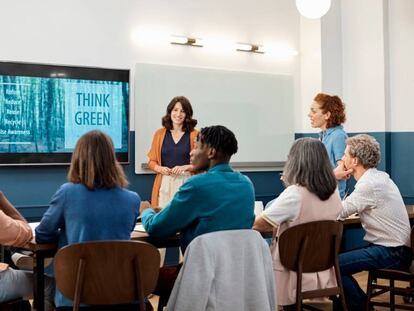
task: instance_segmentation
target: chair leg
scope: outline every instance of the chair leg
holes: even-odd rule
[[[395,311],[395,297],[394,286],[395,288],[394,280],[392,279],[389,280],[390,292],[390,309],[391,311]]]
[[[372,273],[370,270],[368,275],[367,290],[367,298],[366,307],[366,311],[370,311],[371,310],[371,306],[372,284],[373,280]]]
[[[166,306],[168,302],[168,297],[169,299],[168,295],[160,295],[159,298],[157,311],[163,311],[164,307]]]

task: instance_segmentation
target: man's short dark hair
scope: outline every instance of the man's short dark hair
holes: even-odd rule
[[[224,155],[230,157],[237,152],[238,148],[238,144],[234,133],[225,127],[220,125],[216,125],[214,126],[206,127],[202,128],[198,136],[198,140],[203,144],[209,145],[210,147],[215,148],[217,152],[221,152]]]

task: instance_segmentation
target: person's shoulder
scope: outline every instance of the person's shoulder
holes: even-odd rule
[[[55,198],[75,198],[89,190],[84,185],[80,183],[66,182],[59,187],[55,193]]]
[[[253,184],[250,178],[246,175],[242,173],[238,172],[233,172],[236,173],[238,175],[241,180],[247,183],[252,184]]]
[[[154,134],[154,136],[164,135],[166,132],[166,128],[164,127],[160,127],[162,128],[157,129]]]
[[[291,185],[290,185],[286,187],[284,191],[287,192],[298,193],[302,192],[309,191],[306,187],[295,184]]]
[[[188,178],[184,184],[187,185],[185,184],[191,185],[195,185],[201,183],[207,179],[205,178],[209,178],[208,177],[206,172],[201,172],[203,173],[199,173]]]
[[[67,182],[63,184],[59,187],[60,192],[61,191],[69,191],[78,190],[82,190],[86,188],[83,184],[79,183]]]
[[[355,186],[355,189],[360,192],[370,192],[376,189],[381,189],[387,184],[390,179],[388,174],[384,172],[380,171],[376,169],[370,168],[362,175],[358,181]]]
[[[388,173],[375,169],[368,169],[364,175],[365,175],[366,173],[368,178],[365,178],[365,182],[368,183],[378,185],[383,185],[387,184],[391,181],[392,181]]]
[[[130,198],[130,199],[140,201],[140,197],[137,192],[130,190],[126,188],[124,188],[118,187],[123,194],[124,192],[124,195]]]
[[[191,141],[194,141],[199,133],[199,130],[198,130],[195,128],[190,131],[190,135]]]
[[[285,188],[280,195],[280,196],[285,197],[291,197],[300,198],[305,195],[311,194],[309,190],[305,187],[294,184],[295,185],[290,185]]]
[[[349,137],[348,136],[344,129],[342,125],[340,125],[335,127],[332,133],[334,136],[338,138],[338,137],[345,138],[345,139]]]

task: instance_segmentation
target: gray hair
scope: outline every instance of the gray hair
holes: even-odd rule
[[[356,157],[361,165],[365,168],[376,168],[381,159],[380,146],[376,139],[369,135],[365,134],[360,134],[347,139],[346,143],[349,148],[349,153],[351,157]]]
[[[312,138],[302,138],[295,141],[290,150],[287,161],[284,168],[283,179],[286,185],[291,185],[296,184],[304,187],[319,197],[323,201],[327,200],[336,191],[337,183],[333,171],[325,146],[319,140]]]

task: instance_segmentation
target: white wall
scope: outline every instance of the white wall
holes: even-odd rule
[[[300,108],[296,109],[295,113],[295,117],[296,122],[295,126],[296,132],[302,133],[315,131],[311,127],[308,115],[310,106],[315,95],[320,92],[322,87],[321,36],[321,24],[320,19],[309,19],[302,17],[300,19]]]
[[[400,0],[396,1],[389,1],[389,62],[390,68],[389,73],[390,79],[390,99],[392,107],[390,110],[390,125],[392,131],[414,131],[414,125],[413,119],[414,111],[414,18],[414,1],[410,0]]]
[[[211,0],[207,1],[179,0],[172,1],[166,0],[73,0],[69,1],[57,0],[28,1],[18,0],[12,1],[0,0],[0,27],[3,31],[0,46],[0,60],[24,61],[46,63],[133,69],[136,62],[143,62],[216,68],[293,75],[295,79],[295,107],[299,106],[299,61],[297,56],[284,61],[270,56],[223,50],[220,46],[216,48],[193,48],[171,45],[167,43],[139,41],[133,40],[133,34],[141,34],[145,32],[155,34],[174,34],[243,42],[260,43],[266,46],[284,45],[299,50],[299,15],[292,0],[261,0],[254,2],[247,0]],[[131,114],[132,129],[134,118]]]
[[[325,93],[338,95],[340,97],[343,97],[342,64],[343,51],[342,44],[342,21],[341,2],[337,0],[332,0],[330,8],[328,12],[321,20],[321,44],[322,78],[322,88]]]
[[[384,13],[383,1],[373,0],[347,0],[342,2],[342,49],[343,61],[342,65],[343,71],[343,99],[347,106],[347,115],[348,119],[347,126],[348,130],[355,131],[385,131],[386,122],[385,117],[386,102],[385,75],[384,34]]]
[[[322,71],[323,91],[330,93],[338,92],[346,103],[347,115],[346,129],[351,132],[414,131],[412,116],[414,112],[414,77],[412,73],[414,69],[414,1],[410,0],[391,1],[387,0],[333,0],[333,4],[329,13],[322,20]]]

